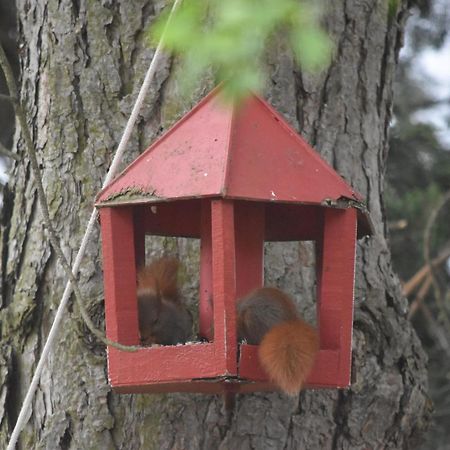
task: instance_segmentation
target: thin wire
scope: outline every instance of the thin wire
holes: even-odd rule
[[[13,431],[11,435],[7,450],[14,450],[20,434],[26,421],[37,386],[49,353],[53,347],[56,336],[63,318],[64,310],[69,300],[72,289],[72,285],[69,279],[66,285],[63,295],[38,363]],[[147,72],[135,103],[127,123],[123,134],[108,172],[103,183],[103,188],[107,186],[116,174],[123,155],[129,140],[147,92],[152,81],[162,53],[162,42],[165,33],[165,29],[161,38]],[[72,269],[73,274],[77,274],[91,234],[97,221],[98,213],[95,207],[92,212]],[[175,12],[182,0],[175,0],[173,6],[166,24],[166,28]]]

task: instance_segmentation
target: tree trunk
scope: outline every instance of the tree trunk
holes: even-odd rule
[[[319,77],[299,71],[282,36],[276,38],[266,56],[270,79],[265,95],[354,188],[365,196],[377,234],[359,243],[357,264],[352,388],[347,390],[306,390],[296,399],[275,393],[238,396],[234,412],[227,418],[220,398],[204,395],[119,395],[112,392],[107,382],[105,350],[82,324],[77,306],[70,306],[56,345],[47,363],[18,448],[75,449],[389,449],[410,448],[427,424],[429,407],[426,392],[425,355],[406,315],[407,305],[391,267],[384,220],[382,193],[392,101],[392,85],[406,14],[404,1],[390,18],[386,0],[370,1],[337,0],[330,2],[326,23],[336,45],[334,61]],[[163,4],[155,0],[39,0],[17,0],[22,77],[21,90],[41,164],[43,179],[54,223],[66,255],[73,261],[98,191],[153,53],[145,34]],[[3,212],[1,252],[0,447],[5,447],[67,280],[48,243],[27,158],[14,166]],[[207,76],[188,100],[179,98],[176,78],[179,67],[178,59],[165,58],[158,71],[139,123],[127,151],[127,164],[214,86]],[[301,297],[306,316],[313,317],[313,281],[309,245],[291,243],[266,246],[267,281]],[[101,257],[98,230],[91,240],[80,273],[80,282],[92,317],[102,327],[103,313]],[[161,246],[181,255],[191,280],[184,288],[195,298],[197,250],[195,243],[162,239],[151,241],[152,252],[161,251]],[[23,155],[22,140],[17,132],[16,142]]]

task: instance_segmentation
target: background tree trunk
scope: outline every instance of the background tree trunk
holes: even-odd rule
[[[308,390],[295,399],[276,393],[239,396],[230,420],[225,416],[220,398],[201,395],[120,395],[112,393],[107,383],[105,351],[83,326],[77,308],[71,306],[57,344],[44,371],[27,425],[21,436],[21,448],[76,449],[327,449],[342,448],[365,449],[409,448],[428,421],[425,356],[406,316],[407,306],[391,268],[384,223],[382,192],[392,98],[392,83],[405,20],[405,1],[390,19],[387,1],[330,0],[326,24],[337,46],[333,64],[318,77],[297,71],[291,53],[280,35],[266,54],[270,80],[265,96],[367,200],[377,235],[359,244],[356,281],[353,381],[351,390]],[[18,0],[22,96],[39,155],[52,216],[66,255],[73,260],[97,193],[153,52],[147,45],[146,31],[164,3],[157,1]],[[64,274],[48,244],[27,159],[14,167],[3,212],[1,252],[0,447],[5,446],[66,282]],[[138,127],[129,146],[126,164],[213,87],[212,77],[203,79],[190,99],[180,98],[177,88],[178,61],[167,58],[159,68]],[[267,280],[300,298],[307,318],[313,318],[311,250],[304,243],[266,246]],[[103,322],[101,258],[98,233],[91,240],[79,277],[91,314],[100,326]],[[195,243],[162,239],[151,241],[152,252],[161,252],[161,247],[178,254],[187,264],[186,291],[194,300],[197,278],[198,256]],[[19,133],[15,142],[23,149]]]

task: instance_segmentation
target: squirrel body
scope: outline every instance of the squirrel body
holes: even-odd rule
[[[192,336],[192,316],[184,304],[178,290],[177,277],[179,263],[177,259],[165,257],[157,260],[138,271],[137,280],[137,292],[138,306],[139,328],[142,345],[160,344],[165,345],[174,345],[186,342]]]
[[[238,339],[246,341],[250,344],[259,345],[258,356],[261,364],[273,382],[286,393],[290,395],[298,394],[312,368],[319,349],[319,342],[318,335],[315,329],[301,318],[292,299],[284,292],[276,288],[260,288],[237,302],[237,314]]]

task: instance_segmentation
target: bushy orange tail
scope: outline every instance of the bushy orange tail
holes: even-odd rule
[[[268,331],[263,338],[259,346],[259,358],[262,366],[275,384],[283,390],[287,395],[294,395],[298,394],[302,387],[313,366],[317,354],[319,349],[319,341],[317,333],[314,327],[300,319],[296,319],[280,323]]]
[[[177,274],[179,266],[179,262],[176,258],[164,257],[153,262],[149,265],[141,269],[138,273],[138,291],[153,291],[153,294],[174,301],[178,299],[178,291]]]

